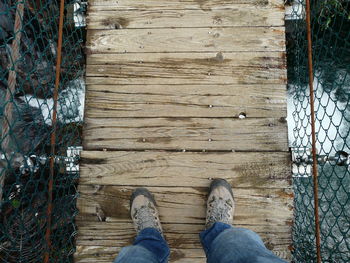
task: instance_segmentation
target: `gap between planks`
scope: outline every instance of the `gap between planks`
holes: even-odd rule
[[[230,9],[234,9],[237,5],[241,4],[248,5],[253,5],[258,8],[271,7],[278,7],[280,12],[284,12],[284,2],[281,0],[215,0],[190,0],[186,1],[176,0],[146,0],[148,1],[140,0],[89,0],[89,11],[93,9],[102,10],[114,10],[118,11],[125,10],[151,10],[156,9],[167,10],[171,9],[172,10],[187,10],[191,9],[198,10],[210,11]]]

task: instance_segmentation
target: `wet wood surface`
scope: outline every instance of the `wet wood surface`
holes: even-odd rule
[[[205,263],[205,256],[200,244],[198,234],[204,227],[207,192],[212,178],[224,178],[232,185],[236,203],[234,225],[254,230],[261,236],[266,246],[282,258],[290,260],[291,234],[293,207],[293,194],[291,186],[290,155],[288,148],[286,116],[286,69],[283,0],[274,0],[90,0],[87,17],[87,59],[86,76],[87,88],[82,160],[80,170],[78,207],[80,212],[76,219],[78,230],[76,244],[75,263],[97,263],[112,262],[122,247],[131,244],[135,234],[129,214],[129,198],[135,187],[147,187],[154,195],[157,202],[166,238],[171,248],[170,262],[183,263]]]

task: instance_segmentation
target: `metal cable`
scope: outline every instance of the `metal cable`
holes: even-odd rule
[[[318,189],[318,182],[317,151],[316,146],[315,123],[314,100],[313,77],[312,47],[311,26],[311,17],[310,4],[310,0],[306,0],[306,19],[307,31],[308,53],[308,68],[309,78],[310,100],[311,118],[312,140],[312,154],[313,164],[312,162],[313,170],[313,179],[314,201],[315,227],[316,248],[317,256],[317,262],[321,263],[320,240],[320,233],[319,212]]]
[[[53,97],[54,103],[53,107],[52,122],[52,131],[50,141],[51,146],[50,167],[50,171],[48,187],[48,195],[47,218],[47,225],[46,230],[45,237],[47,244],[47,250],[44,256],[44,263],[48,263],[49,262],[51,246],[51,233],[52,209],[53,193],[52,195],[53,187],[54,168],[55,160],[55,152],[57,120],[57,107],[58,93],[60,81],[61,62],[62,42],[63,29],[64,9],[64,0],[61,0],[60,4],[59,27],[57,47],[57,55],[55,77],[55,87]]]

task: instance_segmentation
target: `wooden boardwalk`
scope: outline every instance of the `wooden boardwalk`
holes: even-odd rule
[[[292,212],[292,198],[290,162],[287,139],[286,112],[286,77],[285,58],[284,9],[283,0],[90,0],[88,12],[87,51],[87,93],[85,126],[78,205],[80,212],[76,219],[78,228],[76,262],[111,262],[121,248],[131,243],[135,235],[129,215],[129,199],[132,191],[138,186],[147,187],[153,192],[157,201],[166,238],[172,249],[171,262],[205,263],[205,258],[197,235],[204,228],[206,195],[211,178],[225,178],[233,185],[236,202],[235,225],[251,228],[261,235],[266,245],[283,258],[290,259]]]

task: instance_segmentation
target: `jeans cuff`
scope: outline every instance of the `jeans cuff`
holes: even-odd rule
[[[162,235],[157,229],[153,228],[146,228],[142,230],[141,230],[134,242],[134,245],[138,245],[143,247],[147,249],[155,255],[160,263],[167,262],[167,260],[170,254],[170,250],[168,245],[166,241]]]
[[[208,255],[212,242],[214,241],[216,237],[224,231],[228,229],[232,228],[232,226],[221,222],[215,222],[212,227],[208,229],[203,231],[199,234],[201,242],[201,243],[206,254],[207,255]]]

